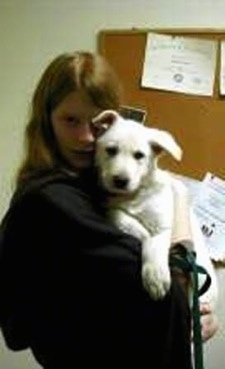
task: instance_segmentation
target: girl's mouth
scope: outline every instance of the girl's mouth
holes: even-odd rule
[[[87,151],[81,150],[73,150],[72,153],[78,156],[83,157],[93,156],[94,155],[94,151],[93,149],[91,150],[85,150]]]

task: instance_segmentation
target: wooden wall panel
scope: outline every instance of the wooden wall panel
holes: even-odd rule
[[[225,179],[225,99],[219,95],[218,91],[219,69],[219,53],[217,59],[216,79],[213,97],[197,96],[174,92],[162,91],[144,88],[140,86],[147,34],[152,30],[107,30],[99,32],[98,39],[98,51],[107,58],[120,77],[124,87],[124,104],[134,106],[139,108],[143,108],[148,112],[146,124],[165,129],[173,133],[184,150],[184,155],[181,163],[175,163],[170,157],[166,157],[161,160],[162,165],[178,173],[198,179],[202,179],[205,173],[209,171]],[[225,30],[171,30],[155,30],[153,31],[158,33],[210,39],[214,39],[219,41],[225,39]]]

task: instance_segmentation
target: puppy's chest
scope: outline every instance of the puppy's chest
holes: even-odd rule
[[[148,191],[140,194],[131,200],[127,200],[119,201],[115,202],[111,207],[111,211],[116,213],[117,210],[123,211],[126,214],[131,216],[131,222],[133,218],[137,219],[153,236],[166,228],[170,228],[172,225],[173,203],[173,195],[171,187],[160,188],[160,191]]]

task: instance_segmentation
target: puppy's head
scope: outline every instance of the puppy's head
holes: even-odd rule
[[[148,128],[137,122],[122,118],[119,114],[114,111],[109,110],[103,112],[93,120],[93,124],[98,127],[97,131],[101,132],[98,136],[96,143],[96,166],[98,170],[102,186],[111,193],[118,194],[129,194],[135,192],[141,187],[147,184],[157,166],[157,159],[163,151],[169,152],[175,159],[180,160],[182,153],[179,146],[171,135],[167,132],[152,128]]]

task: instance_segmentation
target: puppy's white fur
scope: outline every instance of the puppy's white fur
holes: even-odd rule
[[[144,286],[154,300],[163,298],[170,288],[171,280],[169,265],[169,251],[171,243],[174,205],[174,191],[181,193],[186,190],[185,186],[176,178],[167,172],[157,168],[157,159],[161,151],[167,151],[177,160],[181,160],[182,150],[172,136],[168,132],[152,128],[148,128],[132,120],[126,120],[113,111],[104,111],[92,121],[95,126],[106,130],[98,139],[96,145],[96,165],[98,169],[102,186],[108,193],[108,203],[109,215],[112,220],[119,228],[141,240],[142,244],[142,277]],[[197,255],[197,262],[209,272],[212,280],[211,287],[204,296],[204,301],[214,304],[217,298],[217,284],[213,266],[209,258],[197,220],[192,210],[190,208],[191,223],[195,250]]]

